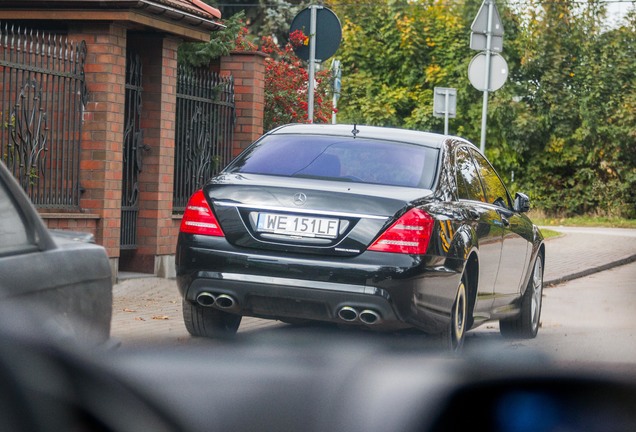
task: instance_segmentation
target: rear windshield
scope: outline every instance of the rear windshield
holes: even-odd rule
[[[325,136],[299,135],[271,135],[259,141],[227,168],[225,172],[260,174],[294,177],[321,178],[335,180],[430,189],[434,181],[438,150],[434,148],[391,141]]]

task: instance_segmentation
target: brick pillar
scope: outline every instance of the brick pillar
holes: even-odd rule
[[[85,74],[89,97],[83,119],[80,164],[80,184],[84,191],[80,200],[80,206],[83,212],[99,215],[96,230],[96,242],[104,246],[111,260],[114,276],[117,271],[117,257],[119,257],[122,171],[122,157],[125,99],[126,39],[126,29],[121,25],[114,23],[91,22],[74,28],[69,31],[69,38],[79,41],[85,39],[87,46],[87,56],[85,64]]]
[[[173,180],[174,174],[174,150],[177,74],[177,49],[179,40],[159,34],[130,35],[128,48],[141,56],[143,71],[142,118],[143,144],[148,146],[149,150],[143,153],[142,169],[139,179],[139,201],[140,209],[138,217],[137,249],[131,253],[122,254],[120,265],[125,270],[171,276],[171,262],[175,252],[178,229],[178,222],[172,219]]]
[[[229,56],[225,56],[221,58],[220,70],[222,75],[230,75],[234,76],[236,113],[236,122],[233,147],[233,156],[237,155],[256,139],[263,134],[265,71],[265,63],[266,55],[259,52],[247,52],[235,51]]]

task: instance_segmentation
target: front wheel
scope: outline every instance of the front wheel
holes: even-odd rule
[[[459,352],[463,346],[468,318],[468,304],[466,288],[467,284],[467,276],[464,274],[459,284],[456,296],[451,312],[451,320],[444,332],[440,334],[440,339],[443,349],[452,352]]]
[[[522,299],[520,313],[516,318],[500,321],[500,332],[503,336],[507,337],[529,339],[535,338],[538,332],[539,327],[542,302],[543,284],[543,255],[538,255],[535,262],[532,274],[525,292]]]
[[[187,330],[192,336],[214,338],[226,338],[234,335],[237,331],[241,322],[242,316],[207,307],[203,307],[199,305],[183,300],[182,304],[184,323]]]

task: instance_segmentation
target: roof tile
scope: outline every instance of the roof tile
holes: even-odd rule
[[[201,0],[153,0],[154,2],[162,4],[168,6],[173,7],[180,10],[190,12],[202,16],[219,19],[221,18],[221,14],[219,10],[205,3]]]

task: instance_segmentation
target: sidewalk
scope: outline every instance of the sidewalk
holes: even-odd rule
[[[189,343],[191,339],[184,326],[181,311],[181,299],[174,280],[148,277],[126,279],[113,287],[113,313],[111,335],[126,345],[130,343],[154,343],[158,342]],[[636,229],[549,227],[564,234],[559,237],[546,240],[546,259],[544,281],[546,286],[553,285],[601,271],[636,260]],[[285,325],[276,321],[248,317],[244,317],[238,333],[252,331],[259,328]]]

